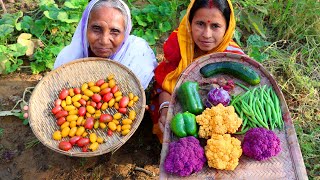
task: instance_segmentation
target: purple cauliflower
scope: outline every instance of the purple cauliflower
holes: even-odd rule
[[[281,150],[280,140],[275,133],[271,130],[266,129],[261,127],[257,128],[253,128],[246,132],[245,136],[244,137],[242,145],[243,153],[244,154],[249,157],[253,158],[260,161],[263,160],[269,159],[271,157],[278,155]]]
[[[220,103],[224,106],[228,106],[230,104],[230,100],[231,98],[228,92],[222,88],[213,88],[208,92],[206,101],[205,103],[206,107],[211,108],[212,106],[216,106]]]
[[[181,176],[187,176],[202,169],[206,161],[204,150],[201,146],[199,140],[192,136],[188,136],[188,137],[181,138],[177,141],[169,144],[169,150],[164,162],[164,167],[166,172],[174,174]]]

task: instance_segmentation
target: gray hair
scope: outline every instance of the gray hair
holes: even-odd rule
[[[127,13],[128,13],[125,7],[120,1],[116,0],[100,0],[96,3],[95,3],[91,10],[90,14],[94,11],[101,7],[106,7],[113,8],[119,10],[124,17],[125,27],[126,30],[128,23],[128,19],[129,17]]]

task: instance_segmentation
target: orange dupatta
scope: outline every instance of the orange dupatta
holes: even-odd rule
[[[194,55],[194,43],[192,39],[191,30],[191,26],[189,22],[189,17],[190,11],[195,1],[196,0],[191,0],[191,1],[187,9],[187,11],[180,24],[178,28],[178,41],[180,49],[181,59],[177,68],[168,74],[167,75],[164,80],[162,84],[162,88],[168,92],[172,94],[173,91],[176,84],[177,80],[182,72],[182,71],[186,69],[189,64],[190,64],[197,59],[193,59]],[[215,52],[223,52],[227,47],[232,39],[235,28],[235,20],[233,8],[232,4],[230,0],[227,0],[231,11],[229,25],[228,29],[227,29],[222,42],[215,48],[208,52],[209,54]]]

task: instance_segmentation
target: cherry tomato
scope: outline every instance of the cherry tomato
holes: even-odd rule
[[[96,106],[96,110],[97,108],[98,110],[102,107],[102,103],[100,102],[98,102]]]
[[[112,136],[113,132],[113,131],[109,129],[107,132],[108,137],[109,136]]]
[[[75,94],[80,94],[81,92],[80,88],[75,88],[73,89]]]
[[[78,101],[81,105],[85,106],[87,102],[85,101],[87,100],[81,99]]]
[[[54,114],[56,114],[63,109],[62,108],[59,104],[59,106],[56,106],[50,111]]]
[[[85,116],[86,112],[86,108],[82,106],[82,107],[79,108],[78,111],[79,116]]]
[[[58,118],[56,122],[58,126],[60,126],[64,123],[66,122],[66,118],[65,117],[61,117],[59,118]]]
[[[111,92],[111,88],[106,88],[102,90],[101,90],[99,94],[102,96],[110,92]]]
[[[56,119],[61,118],[59,117],[64,117],[68,115],[68,112],[64,110],[62,110],[58,112],[55,114]]]
[[[119,90],[117,85],[115,85],[115,86],[111,88],[111,93],[113,93],[113,94],[117,92]]]
[[[126,114],[127,110],[127,108],[119,108],[118,111],[119,112],[122,114]]]
[[[27,114],[29,113],[24,113],[23,116],[26,120],[27,119],[29,115]]]
[[[59,92],[59,97],[62,101],[63,100],[69,95],[69,91],[66,89],[62,89],[60,93]]]
[[[82,152],[88,152],[88,145],[84,146],[82,148]]]
[[[85,129],[90,129],[91,130],[93,128],[94,124],[94,118],[92,117],[88,117],[85,122],[84,125]]]
[[[59,149],[66,151],[70,150],[72,147],[71,143],[67,141],[61,141],[59,144]]]
[[[94,94],[91,98],[93,99],[91,100],[97,103],[101,101],[101,99],[102,99],[100,94]]]
[[[55,106],[60,106],[62,101],[61,99],[56,99],[54,103]]]
[[[95,108],[97,104],[97,103],[93,101],[91,101],[90,103],[90,107],[91,106]]]
[[[81,138],[81,136],[73,136],[72,139],[71,137],[69,141],[72,146],[76,144],[78,140],[82,139]]]
[[[113,94],[110,92],[108,93],[103,96],[103,100],[104,102],[108,102],[113,98]]]
[[[113,120],[113,117],[109,114],[101,114],[99,121],[104,123],[109,122]]]
[[[127,107],[127,106],[129,102],[129,97],[125,96],[123,96],[119,102],[119,106],[120,108],[124,108]]]
[[[99,79],[96,83],[95,85],[98,86],[100,86],[105,83],[104,79]]]
[[[89,138],[81,138],[76,142],[77,146],[82,147],[83,147],[89,144],[90,142]]]

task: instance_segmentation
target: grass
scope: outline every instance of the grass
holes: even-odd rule
[[[319,94],[320,84],[320,3],[316,0],[281,0],[279,1],[271,0],[266,3],[262,0],[254,2],[247,0],[243,0],[239,2],[247,5],[246,8],[240,7],[242,11],[250,11],[246,14],[253,14],[262,21],[263,31],[266,36],[265,41],[271,42],[271,44],[259,49],[261,53],[267,54],[268,58],[262,63],[276,79],[284,94],[296,131],[307,172],[309,179],[320,179],[320,104],[319,106],[320,98]],[[261,5],[268,13],[263,13],[257,10],[256,5]],[[239,19],[238,26],[243,30],[247,25]],[[245,28],[248,33],[256,31]],[[243,49],[252,49],[249,45]],[[248,37],[247,33],[244,37]]]

